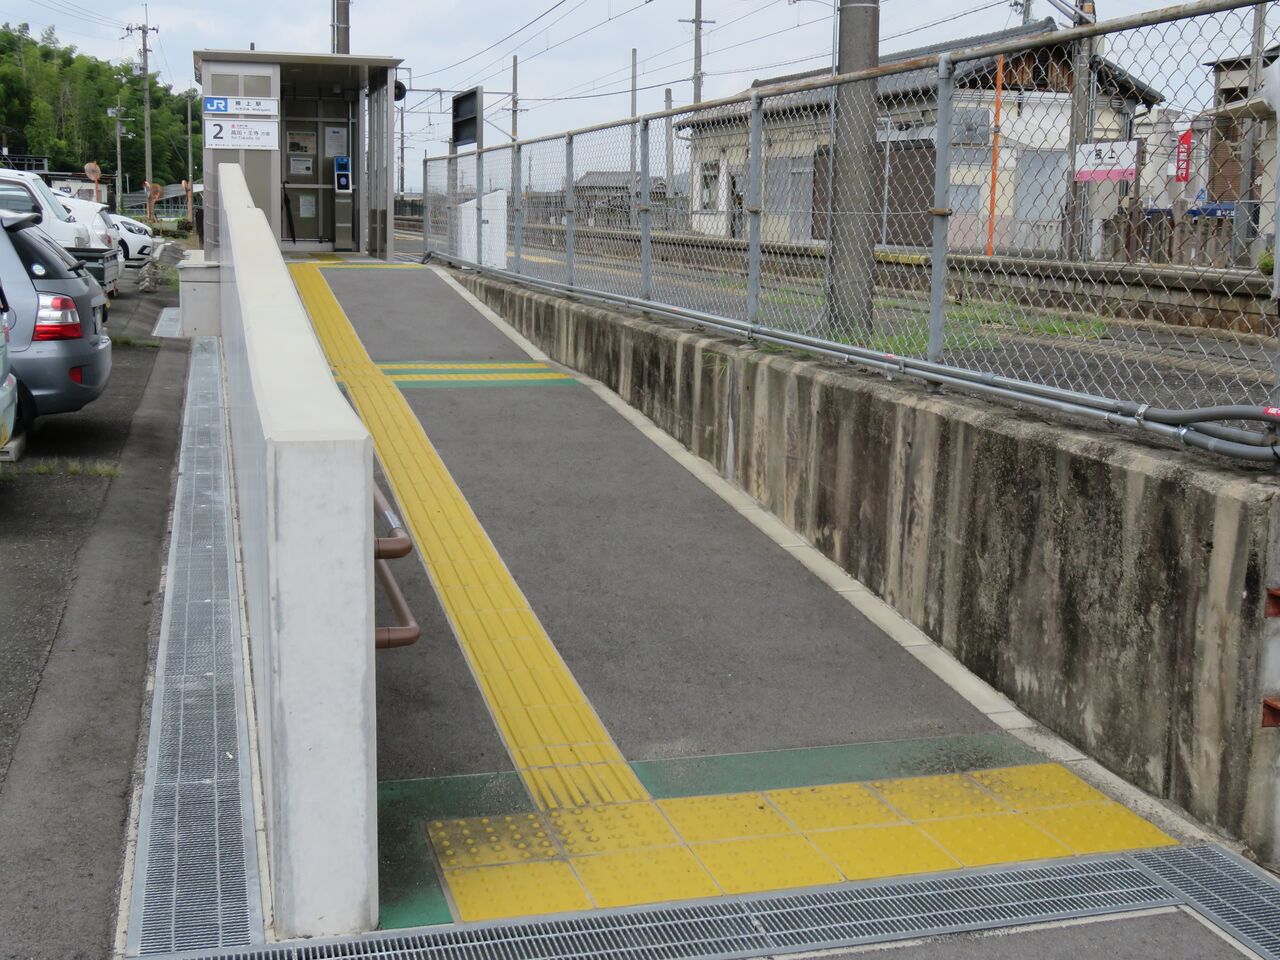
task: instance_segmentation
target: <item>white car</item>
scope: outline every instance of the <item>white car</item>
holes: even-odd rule
[[[41,217],[40,228],[65,249],[87,248],[93,244],[89,226],[68,212],[65,202],[72,198],[54,192],[37,174],[25,171],[0,169],[0,209],[21,213],[38,213]]]
[[[154,234],[152,228],[143,222],[111,212],[107,217],[118,229],[122,252],[127,260],[139,260],[146,259],[151,255],[154,245]]]
[[[105,290],[113,296],[119,292],[119,281],[124,272],[124,257],[119,241],[120,232],[110,220],[109,210],[105,204],[59,194],[61,204],[73,215],[76,221],[88,225],[91,236],[89,248],[106,248],[111,254],[103,258],[102,275],[99,280]]]

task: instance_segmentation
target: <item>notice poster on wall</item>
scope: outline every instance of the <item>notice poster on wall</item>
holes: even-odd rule
[[[305,219],[314,218],[316,215],[316,195],[308,193],[304,193],[299,195],[299,219]]]
[[[290,156],[289,171],[291,175],[310,175],[313,169],[311,156]]]
[[[316,154],[317,138],[315,131],[290,130],[287,135],[287,153],[292,154],[312,155]]]
[[[328,158],[339,156],[348,156],[348,132],[346,127],[326,126],[324,136],[324,156]]]

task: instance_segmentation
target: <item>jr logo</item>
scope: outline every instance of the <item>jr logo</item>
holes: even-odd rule
[[[219,113],[223,113],[228,112],[228,100],[224,97],[206,97],[204,100],[204,112]]]

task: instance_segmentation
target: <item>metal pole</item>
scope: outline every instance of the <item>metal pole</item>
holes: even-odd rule
[[[423,229],[423,255],[424,263],[431,251],[430,241],[431,207],[429,185],[429,170],[430,162],[426,157],[424,149],[422,175],[423,205],[422,209]]]
[[[121,118],[122,113],[121,100],[119,95],[115,115],[116,169],[115,179],[116,183],[116,209],[117,213],[123,214],[124,210],[123,203],[123,193],[122,176],[123,172],[122,155],[122,134],[123,124]]]
[[[666,186],[666,202],[669,204],[673,190],[674,166],[674,147],[673,118],[668,114],[664,119],[665,157],[664,179]],[[664,98],[665,110],[669,112],[672,108],[672,92],[670,88],[666,88]]]
[[[753,96],[751,103],[748,156],[748,177],[746,203],[746,210],[748,218],[748,270],[747,321],[753,325],[757,323],[759,310],[761,271],[761,205],[763,100]]]
[[[1258,218],[1257,205],[1254,201],[1260,124],[1251,120],[1245,120],[1242,140],[1240,144],[1240,160],[1241,170],[1237,202],[1233,213],[1232,246],[1232,260],[1237,264],[1248,264],[1251,259],[1251,244],[1255,238]],[[1248,97],[1255,96],[1260,88],[1266,38],[1266,3],[1261,3],[1254,7],[1250,57],[1248,75]]]
[[[1093,66],[1094,38],[1086,37],[1075,41],[1073,60],[1073,82],[1070,121],[1069,155],[1074,173],[1078,147],[1091,141],[1093,135],[1092,108]],[[1068,189],[1065,223],[1065,260],[1087,260],[1088,212],[1088,187],[1086,183],[1074,181],[1074,176]],[[1088,23],[1093,14],[1092,0],[1082,0],[1083,14],[1077,17],[1078,24]]]
[[[634,228],[637,222],[637,208],[636,189],[637,167],[636,148],[637,128],[634,122],[629,125],[630,145],[630,178],[628,186],[630,197],[630,220],[629,225]],[[631,51],[631,118],[637,117],[637,49],[633,47]]]
[[[405,108],[403,102],[399,105],[399,141],[398,164],[398,189],[399,193],[402,199],[405,192]]]
[[[695,0],[695,9],[693,21],[694,29],[693,95],[694,103],[700,103],[702,99],[702,84],[703,80],[702,61],[702,0]]]
[[[574,235],[575,201],[573,145],[573,137],[570,133],[565,139],[565,239],[566,261],[566,284],[571,287],[574,285]]]
[[[350,53],[349,44],[350,14],[349,8],[351,0],[334,0],[334,14],[333,53],[346,54]]]
[[[459,240],[458,231],[459,220],[458,211],[458,171],[456,143],[450,139],[447,163],[447,196],[446,228],[447,232],[446,245],[448,252],[461,258],[463,254]]]
[[[649,120],[644,120],[640,126],[640,184],[639,199],[641,270],[641,299],[652,300],[651,204],[650,147],[650,131]]]
[[[934,208],[931,212],[932,222],[930,313],[927,359],[935,363],[940,361],[942,353],[945,316],[945,289],[947,277],[947,238],[950,213],[950,160],[953,77],[952,64],[946,53],[939,56],[935,144]]]
[[[514,272],[520,273],[522,265],[523,196],[520,178],[522,147],[517,141],[512,148],[511,168],[513,216],[513,250]],[[515,134],[513,118],[513,136]]]
[[[857,329],[869,333],[874,323],[875,234],[869,219],[877,199],[874,181],[878,173],[879,158],[876,154],[876,83],[870,79],[839,85],[835,97],[835,137],[831,147],[832,180],[830,201],[834,212],[828,237],[830,305],[827,318],[847,333]],[[838,68],[841,73],[878,67],[879,0],[841,3],[839,21]]]
[[[889,201],[891,125],[886,122],[885,129],[885,138],[883,172],[883,181],[881,201],[881,227],[880,242],[882,246],[887,245],[888,241],[889,213]]]
[[[475,157],[476,183],[476,264],[484,264],[484,242],[483,231],[484,221],[484,205],[483,201],[484,189],[484,162],[485,154],[477,150]]]
[[[513,54],[511,72],[511,136],[513,141],[518,140],[518,114],[519,110],[518,87],[518,57]]]

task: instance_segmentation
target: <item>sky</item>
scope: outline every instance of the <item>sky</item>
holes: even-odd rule
[[[487,143],[497,143],[510,126],[510,55],[519,55],[520,135],[550,134],[628,114],[631,48],[638,50],[638,112],[661,109],[667,85],[676,105],[692,102],[692,25],[695,0],[377,0],[352,0],[351,52],[397,56],[405,60],[401,78],[411,90],[406,100],[405,143],[408,157],[444,153],[449,119],[434,112],[448,108],[449,94],[428,93],[483,84],[487,91]],[[0,0],[0,21],[29,23],[34,33],[52,24],[62,42],[115,62],[137,58],[138,35],[126,36],[120,25],[145,20],[161,29],[153,36],[152,70],[177,90],[193,86],[192,51],[197,48],[248,48],[327,52],[330,44],[330,0],[220,0],[216,3],[151,2],[149,6],[92,4],[87,0]],[[832,0],[703,0],[704,60],[704,100],[747,88],[753,79],[818,68],[831,63]],[[881,0],[881,54],[996,30],[1019,23],[1022,13],[1007,0]],[[1098,0],[1099,17],[1105,19],[1165,5],[1159,0]],[[1032,16],[1062,18],[1046,0],[1033,0]],[[409,162],[406,185],[411,191],[420,185],[420,162]],[[550,8],[535,25],[503,41],[508,33]]]

